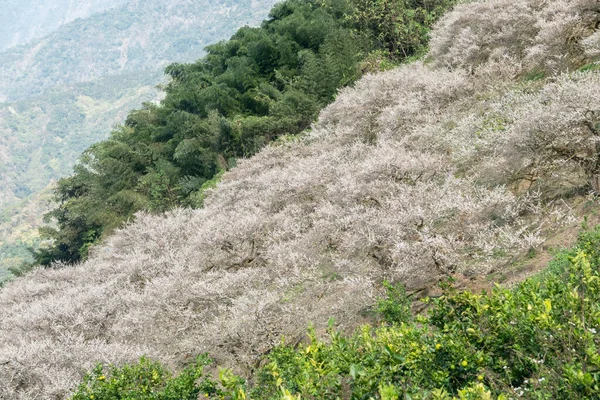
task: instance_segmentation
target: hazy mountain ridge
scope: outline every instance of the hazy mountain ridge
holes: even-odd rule
[[[245,0],[241,1],[225,0],[218,2],[178,0],[153,0],[144,2],[132,1],[123,6],[63,25],[58,30],[35,42],[0,53],[0,100],[9,101],[40,93],[44,90],[56,86],[91,80],[102,76],[133,71],[161,68],[176,60],[180,62],[191,61],[201,56],[203,47],[226,37],[240,26],[259,23],[275,0],[260,2]]]
[[[410,289],[426,291],[430,284],[447,275],[468,277],[506,268],[513,259],[540,245],[553,231],[579,223],[571,203],[597,187],[596,117],[600,111],[600,74],[592,63],[577,73],[578,60],[593,60],[600,45],[600,33],[594,31],[600,12],[596,1],[529,1],[489,0],[460,5],[439,23],[433,35],[429,64],[419,62],[377,75],[370,75],[341,93],[304,140],[274,144],[225,175],[223,183],[207,198],[202,210],[178,210],[163,216],[140,215],[137,221],[114,235],[89,261],[72,268],[35,271],[0,290],[0,333],[8,339],[0,344],[0,376],[9,386],[1,389],[10,398],[26,398],[41,393],[61,398],[73,387],[82,369],[90,369],[96,360],[117,363],[131,362],[144,353],[176,366],[195,353],[209,351],[220,363],[248,373],[267,349],[280,341],[281,336],[297,339],[311,320],[321,328],[332,315],[346,328],[358,323],[385,279],[405,282]]]
[[[23,198],[47,186],[51,181],[71,173],[72,163],[90,144],[107,135],[112,125],[122,121],[130,109],[137,106],[143,101],[157,100],[160,92],[153,85],[162,78],[162,70],[146,74],[132,73],[98,79],[93,82],[74,85],[66,88],[53,90],[41,95],[14,102],[0,107],[0,152],[7,154],[1,167],[4,199],[0,198],[0,207],[18,198]],[[111,88],[117,89],[110,93]]]
[[[0,4],[1,11],[0,16],[0,52],[8,48],[25,44],[35,39],[47,35],[62,25],[66,24],[78,18],[86,18],[93,14],[124,4],[127,0],[29,0],[25,1],[17,0],[2,0]]]

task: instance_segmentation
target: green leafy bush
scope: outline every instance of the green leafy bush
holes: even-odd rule
[[[377,306],[377,310],[386,322],[390,324],[408,322],[411,317],[411,301],[407,296],[403,286],[401,285],[393,285],[386,281],[383,285],[387,292],[387,296],[379,300]]]
[[[332,331],[327,342],[320,341],[312,334],[310,345],[297,350],[284,345],[277,348],[269,355],[271,361],[259,375],[259,383],[252,392],[255,398],[277,398],[277,386],[305,398],[334,398],[351,394],[351,398],[398,398],[403,396],[414,399],[461,398],[521,397],[526,398],[593,398],[600,390],[600,228],[580,234],[577,248],[558,254],[545,272],[522,283],[512,290],[497,286],[489,293],[476,294],[468,291],[458,291],[449,282],[442,285],[443,295],[430,301],[431,305],[426,316],[406,316],[407,302],[399,288],[388,285],[388,297],[379,301],[379,309],[387,323],[379,327],[366,326],[349,338]]]
[[[160,400],[196,400],[199,394],[211,395],[216,392],[215,384],[204,376],[204,367],[209,364],[208,358],[201,356],[192,364],[175,377],[161,364],[145,357],[141,358],[138,364],[121,367],[98,365],[84,377],[83,382],[78,388],[71,400],[118,400],[122,399],[133,400],[143,400],[147,399]]]
[[[598,351],[600,326],[600,229],[581,234],[576,248],[558,255],[547,271],[511,289],[495,287],[491,293],[474,294],[468,291],[460,292],[447,283],[443,285],[443,296],[433,300],[427,316],[419,316],[404,320],[406,301],[395,287],[388,287],[389,296],[379,303],[385,319],[397,322],[379,327],[365,327],[349,339],[333,332],[327,344],[312,338],[312,343],[302,351],[278,349],[271,354],[270,375],[281,379],[280,384],[304,396],[319,393],[341,393],[350,389],[353,398],[367,398],[377,393],[398,393],[417,398],[447,398],[451,394],[461,397],[477,391],[480,383],[497,396],[504,395],[531,398],[592,398],[600,389],[600,356]],[[268,386],[273,384],[264,373],[262,382]],[[489,395],[484,391],[475,397],[464,398],[481,398]],[[399,398],[393,394],[387,398]]]

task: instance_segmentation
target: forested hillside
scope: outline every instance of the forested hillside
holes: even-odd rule
[[[429,26],[450,3],[433,3],[316,1],[289,0],[276,6],[260,29],[241,28],[231,40],[210,47],[205,58],[195,63],[169,66],[170,81],[164,101],[135,111],[104,141],[86,151],[72,176],[58,184],[58,231],[53,232],[58,240],[45,256],[68,252],[78,258],[89,252],[88,261],[36,269],[0,287],[0,398],[140,399],[385,399],[594,399],[600,388],[600,231],[589,225],[598,222],[600,98],[600,4],[594,0],[481,0],[456,5],[429,30]],[[121,220],[139,199],[141,208],[134,220],[93,246],[75,229],[83,225],[94,239],[98,229],[85,224]],[[398,6],[408,18],[385,30],[378,4]],[[430,37],[428,54],[409,63],[402,43],[416,37],[415,54]],[[344,49],[365,46],[367,56],[347,65],[335,57]],[[520,284],[514,284],[543,266],[555,255],[550,269]],[[489,291],[479,294],[453,289],[452,282]],[[358,80],[338,92],[326,83],[344,84],[351,75]],[[308,117],[330,101],[313,125]],[[428,308],[424,314],[412,316],[411,305]],[[572,242],[575,248],[563,252],[556,243]],[[406,62],[382,73],[391,60]],[[108,209],[97,199],[107,192]],[[431,297],[426,305],[416,300]]]
[[[0,104],[0,268],[18,265],[30,259],[24,247],[39,244],[39,239],[31,240],[31,235],[41,223],[41,216],[48,211],[47,201],[40,199],[40,192],[60,178],[69,174],[76,159],[90,145],[107,137],[113,125],[123,122],[129,111],[147,101],[158,101],[162,96],[155,86],[165,80],[164,67],[173,61],[192,61],[204,54],[203,46],[228,37],[238,28],[247,24],[256,25],[265,17],[276,0],[207,2],[195,1],[156,0],[122,2],[111,8],[109,2],[100,7],[88,2],[89,11],[109,9],[63,25],[53,32],[30,43],[0,52],[0,97],[6,101]],[[69,15],[68,7],[74,7],[81,2],[53,3],[55,8]],[[40,3],[37,13],[52,13],[54,8]],[[10,3],[10,10],[20,10],[22,6]],[[22,210],[36,210],[35,214],[21,214]]]

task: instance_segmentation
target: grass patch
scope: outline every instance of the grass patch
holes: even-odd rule
[[[590,72],[600,70],[600,62],[596,61],[584,65],[577,70],[579,72]]]
[[[542,70],[534,70],[529,72],[523,76],[523,81],[528,82],[538,81],[543,79],[546,78],[546,72]]]

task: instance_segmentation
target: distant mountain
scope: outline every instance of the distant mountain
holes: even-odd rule
[[[0,16],[0,52],[14,46],[25,44],[50,33],[62,25],[69,23],[78,18],[85,18],[97,13],[125,4],[127,0],[0,0],[0,7],[1,11]]]
[[[29,44],[0,53],[0,96],[6,101],[0,105],[0,208],[8,202],[26,197],[45,186],[52,180],[68,174],[74,161],[85,148],[108,135],[113,124],[122,120],[130,109],[137,107],[144,101],[157,100],[160,93],[153,87],[162,80],[162,69],[170,63],[195,60],[203,55],[203,48],[207,45],[227,37],[239,27],[248,24],[259,24],[276,0],[222,0],[217,2],[182,0],[131,0],[120,7],[66,24],[53,33]]]
[[[143,73],[130,72],[119,75],[112,75],[66,87],[55,87],[39,95],[0,105],[0,154],[2,161],[0,165],[1,177],[0,205],[5,204],[17,199],[22,199],[44,188],[54,179],[67,175],[71,172],[72,162],[90,145],[108,134],[112,125],[123,120],[129,110],[138,106],[141,102],[156,100],[159,96],[159,92],[154,86],[162,78],[161,70],[150,70]]]
[[[202,49],[209,44],[225,38],[241,26],[248,24],[256,24],[266,16],[268,10],[277,1],[271,0],[222,0],[218,1],[198,0],[130,0],[124,5],[65,25],[49,35],[22,46],[12,48],[0,54],[0,100],[11,101],[42,93],[47,89],[57,85],[65,85],[95,79],[107,75],[144,70],[154,70],[175,61],[182,62],[191,61],[202,55]]]
[[[68,174],[81,152],[92,144],[107,137],[113,125],[123,121],[129,110],[137,108],[145,101],[159,101],[161,94],[155,86],[164,80],[162,70],[169,63],[192,61],[202,56],[206,45],[228,38],[238,28],[245,25],[257,25],[265,18],[276,0],[107,0],[103,2],[70,0],[53,1],[51,5],[41,0],[24,4],[11,0],[1,6],[3,10],[0,20],[1,49],[15,43],[27,42],[25,37],[34,37],[42,31],[36,30],[38,25],[52,33],[0,52],[0,269],[19,262],[24,256],[23,247],[35,242],[35,232],[46,207],[39,203],[39,193],[55,180]],[[27,19],[27,23],[18,23],[19,18]]]

